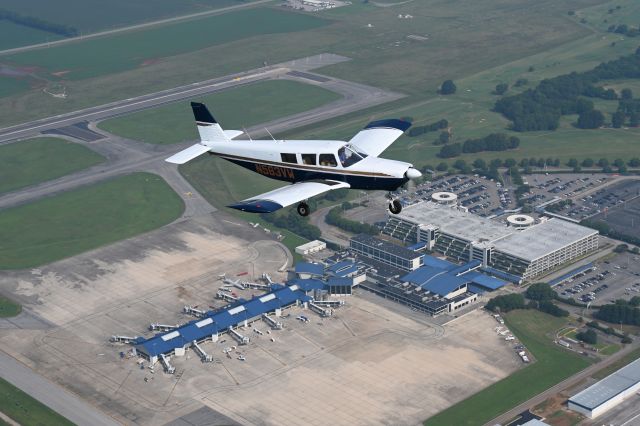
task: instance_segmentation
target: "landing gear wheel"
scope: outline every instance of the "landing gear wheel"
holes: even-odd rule
[[[299,215],[305,217],[309,215],[310,211],[309,205],[304,202],[300,202],[297,207],[297,211]]]
[[[388,207],[390,212],[393,214],[398,214],[401,212],[402,208],[402,206],[399,200],[395,199],[390,202]]]

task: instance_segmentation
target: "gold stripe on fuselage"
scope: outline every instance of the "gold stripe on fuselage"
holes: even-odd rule
[[[322,167],[307,165],[302,165],[295,163],[282,163],[265,160],[220,153],[215,152],[211,152],[212,155],[216,155],[222,158],[251,162],[256,164],[256,172],[270,176],[277,176],[274,174],[266,174],[258,171],[258,166],[276,166],[273,168],[287,169],[309,170],[328,173],[352,175],[358,175],[376,177],[394,177],[390,175],[382,173],[359,171],[350,171],[347,169],[340,169],[331,167]],[[289,170],[287,174],[281,174],[282,177],[289,177],[293,178],[293,172]],[[273,173],[277,173],[275,170]]]

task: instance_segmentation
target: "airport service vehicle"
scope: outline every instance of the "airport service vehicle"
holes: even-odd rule
[[[363,190],[377,190],[394,191],[411,180],[419,178],[422,174],[412,164],[378,157],[385,150],[410,127],[410,123],[396,119],[374,120],[347,142],[330,140],[269,140],[237,140],[244,131],[234,130],[223,130],[204,104],[192,101],[191,105],[200,137],[200,142],[166,159],[170,163],[183,164],[205,153],[218,156],[264,176],[291,184],[233,204],[227,207],[254,213],[269,213],[297,203],[297,211],[302,217],[311,213],[307,202],[310,198],[332,190],[344,188]],[[389,211],[394,214],[400,213],[402,206],[400,200],[389,197]]]

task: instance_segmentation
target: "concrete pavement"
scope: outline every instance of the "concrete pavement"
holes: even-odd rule
[[[38,400],[77,425],[100,426],[116,426],[121,424],[112,418],[84,401],[78,396],[69,392],[64,388],[46,379],[0,350],[0,376],[12,384]]]

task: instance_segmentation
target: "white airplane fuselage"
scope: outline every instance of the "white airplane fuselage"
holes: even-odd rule
[[[340,156],[340,149],[348,146],[348,142],[324,140],[236,140],[231,143],[225,142],[207,142],[210,153],[270,178],[293,183],[318,179],[341,181],[348,183],[352,189],[382,190],[393,191],[408,181],[407,171],[413,167],[410,163],[362,155],[351,164]]]

